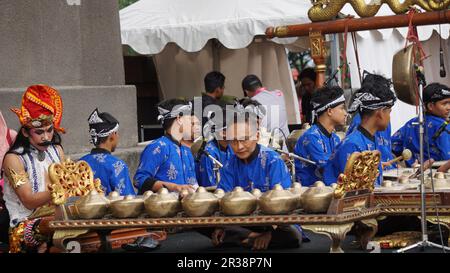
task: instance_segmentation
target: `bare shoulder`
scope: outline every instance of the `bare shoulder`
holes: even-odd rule
[[[4,158],[3,165],[2,163],[2,168],[5,170],[9,169],[9,168],[17,170],[18,169],[22,169],[24,168],[23,163],[18,155],[12,153],[8,153]]]
[[[25,170],[23,163],[19,156],[15,154],[10,153],[6,155],[3,162],[2,168],[5,172],[5,173],[9,178],[11,175],[11,170],[12,170],[16,173],[23,173]]]

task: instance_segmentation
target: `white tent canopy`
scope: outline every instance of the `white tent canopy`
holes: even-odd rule
[[[357,45],[361,70],[378,73],[390,78],[392,77],[392,60],[394,54],[404,47],[408,29],[406,26],[401,28],[361,31],[357,32]],[[439,25],[418,26],[418,34],[427,55],[431,56],[424,61],[424,66],[427,83],[439,82],[450,86],[450,39],[448,39],[450,34],[450,24],[443,24],[441,27],[441,37],[443,38],[444,62],[447,71],[447,75],[444,79],[439,76],[439,47],[440,37],[438,33],[439,29]],[[394,107],[391,116],[392,133],[394,133],[410,119],[416,116],[416,107],[398,101]],[[350,65],[351,82],[354,89],[360,86],[358,73],[358,69],[353,45],[350,38],[348,38],[347,54]],[[387,5],[383,5],[376,16],[394,15]],[[349,4],[343,7],[342,13],[357,16]]]
[[[289,123],[299,123],[298,102],[284,44],[294,42],[298,38],[278,39],[273,42],[262,39],[255,39],[256,36],[263,35],[267,27],[274,26],[306,23],[310,21],[306,14],[311,4],[306,0],[226,0],[141,0],[119,11],[120,16],[122,43],[130,46],[138,53],[153,56],[162,93],[165,98],[181,96],[188,97],[199,95],[203,90],[203,76],[211,70],[220,70],[226,77],[225,94],[242,97],[241,80],[248,74],[256,74],[268,88],[282,90],[285,94]],[[220,42],[215,44],[212,39],[216,39]]]
[[[120,11],[120,16],[122,43],[129,45],[137,52],[141,54],[155,54],[161,52],[167,43],[176,43],[179,47],[188,52],[196,52],[201,50],[210,39],[216,38],[228,49],[238,49],[247,47],[253,40],[255,36],[264,34],[267,27],[274,26],[305,23],[310,21],[307,16],[307,12],[311,5],[308,0],[229,0],[225,1],[219,0],[141,0],[125,8]],[[275,40],[280,43],[292,43],[296,38]]]

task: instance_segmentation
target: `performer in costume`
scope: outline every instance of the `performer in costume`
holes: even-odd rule
[[[10,252],[45,251],[49,237],[43,235],[39,229],[42,218],[29,219],[30,215],[37,209],[51,202],[51,196],[47,188],[48,178],[48,167],[53,163],[60,163],[63,159],[64,155],[61,145],[61,139],[58,132],[65,132],[60,126],[63,110],[62,100],[56,89],[44,85],[35,85],[29,87],[23,95],[21,109],[11,109],[17,115],[22,126],[13,145],[5,157],[3,166],[6,176],[4,192],[4,197],[10,217]]]
[[[95,148],[91,150],[91,153],[84,156],[80,159],[86,161],[92,169],[95,178],[99,178],[101,181],[103,189],[106,195],[113,191],[117,192],[121,195],[135,195],[135,191],[129,175],[128,167],[125,162],[111,154],[116,148],[119,142],[119,122],[110,114],[105,112],[101,113],[96,108],[89,117],[88,119],[91,141]]]
[[[334,133],[336,126],[345,125],[347,114],[345,104],[345,99],[343,90],[339,87],[324,87],[317,90],[313,95],[311,101],[313,108],[313,121],[315,121],[312,127],[305,132],[298,140],[294,150],[294,153],[300,156],[311,160],[317,163],[317,166],[297,160],[295,160],[295,164],[297,180],[304,186],[310,186],[319,180],[323,180],[323,168],[328,161],[332,153],[340,141],[339,137]]]
[[[234,106],[235,114],[227,114],[227,138],[234,153],[223,168],[223,176],[218,187],[226,191],[231,191],[234,187],[238,186],[242,187],[246,190],[257,188],[264,192],[273,188],[274,184],[280,184],[285,188],[290,187],[291,183],[290,176],[287,168],[280,156],[274,151],[258,144],[257,117],[257,108],[249,106],[245,107],[239,103]],[[265,249],[269,247],[298,247],[301,241],[301,232],[298,226],[291,225],[287,226],[278,226],[275,230],[271,227],[237,227],[217,228],[213,231],[211,236],[213,244],[218,245],[222,243],[230,243],[250,246],[256,250]]]
[[[362,119],[361,123],[355,131],[349,135],[337,146],[335,151],[330,158],[324,169],[324,182],[329,185],[336,182],[339,175],[344,172],[345,166],[350,155],[355,152],[361,152],[367,150],[378,150],[379,146],[375,136],[376,132],[386,130],[390,121],[390,115],[391,109],[396,100],[395,94],[391,91],[390,86],[386,85],[386,79],[377,79],[372,82],[368,82],[362,85],[356,96],[354,101],[348,112],[352,113],[358,111]],[[380,173],[377,179],[377,184],[381,184],[382,176],[381,162],[379,168]]]
[[[217,111],[214,116],[208,121],[205,126],[204,132],[206,132],[206,137],[211,139],[204,148],[206,152],[217,160],[223,165],[227,163],[233,152],[226,139],[226,113],[224,108],[220,116]],[[204,187],[216,186],[217,181],[221,179],[222,167],[219,171],[219,177],[216,177],[216,174],[214,170],[215,164],[213,160],[203,152],[199,159],[197,176],[199,184]]]
[[[447,160],[450,159],[450,126],[446,120],[450,115],[450,88],[444,85],[437,83],[432,83],[425,87],[423,91],[423,100],[425,108],[425,115],[424,157],[424,161],[432,158],[437,161]],[[392,144],[394,153],[400,155],[404,149],[410,149],[413,155],[411,159],[406,162],[407,166],[411,166],[415,161],[420,159],[419,142],[419,126],[415,125],[418,121],[417,116],[409,121],[395,133],[392,140]]]
[[[161,102],[158,106],[159,114],[158,119],[165,131],[165,135],[150,142],[141,155],[139,166],[134,177],[138,193],[141,194],[148,190],[157,191],[164,186],[171,191],[180,192],[184,189],[192,191],[198,187],[195,170],[194,158],[189,148],[179,143],[183,138],[187,139],[191,138],[192,110],[192,105],[185,100],[175,99],[172,99]]]
[[[381,152],[381,160],[383,169],[392,169],[397,167],[396,163],[387,165],[389,164],[385,163],[393,159],[392,147],[391,142],[391,125],[390,122],[388,126],[385,131],[380,131],[376,132],[375,137],[378,144],[379,151]],[[369,73],[366,71],[364,71],[364,78],[362,84],[375,81],[383,82],[390,87],[391,83],[390,81],[386,79],[379,75]],[[359,113],[355,113],[351,123],[347,131],[346,135],[348,135],[354,131],[361,123],[361,117]]]

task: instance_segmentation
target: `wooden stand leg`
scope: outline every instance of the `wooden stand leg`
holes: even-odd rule
[[[112,251],[112,247],[110,239],[110,237],[112,230],[98,230],[96,231],[100,238],[101,245],[99,249],[99,252],[106,252],[108,253]]]
[[[314,233],[327,235],[332,241],[331,247],[330,249],[330,253],[342,253],[344,252],[341,247],[341,242],[345,239],[346,235],[350,230],[355,223],[345,223],[347,224],[335,225],[302,225],[302,228],[314,232]]]
[[[69,239],[78,237],[78,236],[86,233],[90,230],[86,229],[78,229],[76,230],[56,230],[53,235],[53,246],[57,248],[63,252],[71,253],[76,250],[76,247],[74,248],[73,244],[64,245],[65,241]]]
[[[354,228],[357,241],[360,242],[360,246],[364,251],[367,247],[368,242],[374,237],[378,229],[378,223],[376,219],[367,219],[356,222]]]

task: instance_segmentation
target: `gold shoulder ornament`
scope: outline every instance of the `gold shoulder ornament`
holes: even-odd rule
[[[29,182],[29,178],[28,173],[22,170],[22,171],[17,172],[14,170],[10,168],[9,167],[10,178],[9,180],[14,189],[16,189]]]

